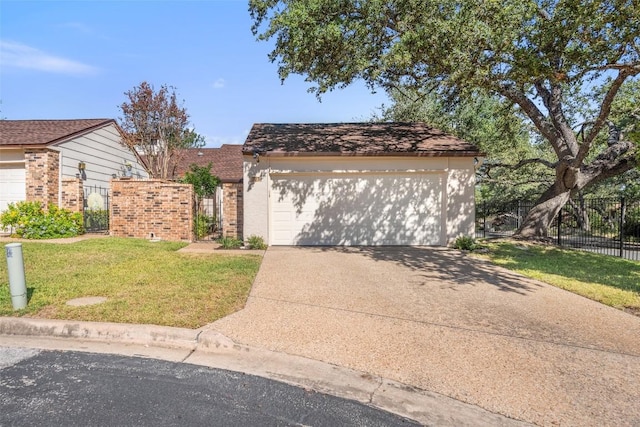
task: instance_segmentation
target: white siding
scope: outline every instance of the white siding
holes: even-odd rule
[[[109,125],[63,143],[57,146],[61,152],[61,171],[62,177],[74,177],[79,173],[78,164],[83,161],[87,166],[83,177],[85,187],[96,186],[108,188],[112,175],[123,176],[124,168],[126,161],[132,165],[132,177],[147,178],[147,173],[129,148],[121,143],[121,137],[114,124]]]

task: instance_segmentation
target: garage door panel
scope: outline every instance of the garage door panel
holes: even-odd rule
[[[442,174],[405,174],[401,175],[356,175],[348,177],[334,175],[278,178],[272,180],[272,191],[278,196],[271,199],[272,225],[272,244],[282,245],[442,245]],[[287,222],[282,215],[285,211],[294,213]]]
[[[23,165],[0,165],[0,212],[5,211],[9,203],[14,203],[18,201],[24,201],[26,198],[26,188],[25,184],[26,178],[25,169]]]

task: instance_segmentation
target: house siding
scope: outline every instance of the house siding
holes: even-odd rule
[[[85,187],[97,186],[107,188],[114,174],[118,177],[124,176],[125,163],[129,162],[132,166],[132,178],[147,178],[148,174],[130,149],[122,144],[122,139],[118,130],[114,124],[111,124],[57,145],[62,155],[62,178],[75,178],[79,174],[78,165],[81,161],[86,164],[86,168],[81,177]]]

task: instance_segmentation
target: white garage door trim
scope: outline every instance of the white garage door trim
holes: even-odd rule
[[[4,162],[0,163],[0,181],[3,185],[0,185],[0,212],[6,210],[8,204],[26,200],[26,172],[23,161],[21,162]]]
[[[269,182],[269,242],[273,245],[443,245],[446,240],[446,171],[388,171],[300,172],[271,172]]]

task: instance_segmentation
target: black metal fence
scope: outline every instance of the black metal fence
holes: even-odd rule
[[[101,232],[109,230],[109,211],[110,207],[109,202],[109,189],[96,186],[84,187],[84,224],[86,232]]]
[[[218,237],[221,226],[216,201],[216,194],[202,198],[195,196],[194,199],[194,238],[199,241],[206,240],[212,240]]]
[[[553,239],[558,245],[640,261],[640,201],[630,202],[623,199],[588,199],[572,200],[564,206],[548,229],[548,237]],[[510,236],[519,228],[529,211],[534,206],[533,202],[516,201],[518,202],[496,205],[481,203],[476,206],[476,237],[487,238],[494,238]]]

